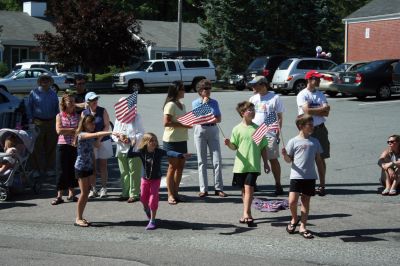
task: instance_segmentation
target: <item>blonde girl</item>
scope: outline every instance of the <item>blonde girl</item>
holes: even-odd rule
[[[155,134],[151,133],[145,133],[138,147],[138,151],[136,153],[131,149],[128,154],[128,157],[140,157],[143,163],[143,172],[141,182],[141,196],[140,198],[144,208],[146,215],[149,220],[146,230],[153,230],[157,228],[156,223],[156,216],[159,200],[159,191],[162,174],[161,171],[161,165],[162,157],[166,156],[174,158],[186,158],[191,155],[186,153],[185,154],[173,151],[167,151],[159,148],[158,140]]]

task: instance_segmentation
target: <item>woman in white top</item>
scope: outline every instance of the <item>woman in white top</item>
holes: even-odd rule
[[[137,151],[137,146],[144,134],[144,129],[141,116],[137,113],[135,119],[129,123],[123,123],[116,118],[113,132],[120,134],[117,136],[112,136],[113,140],[117,143],[115,156],[117,157],[121,176],[121,180],[122,192],[120,198],[121,202],[127,200],[128,203],[132,203],[140,199],[140,180],[142,168],[142,163],[140,157],[128,158],[127,155],[129,150],[132,146],[133,151]],[[126,99],[123,96],[119,101]]]

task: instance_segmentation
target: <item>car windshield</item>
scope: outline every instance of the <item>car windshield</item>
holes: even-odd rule
[[[352,65],[347,63],[343,63],[332,67],[330,70],[330,71],[337,72],[344,72]]]
[[[135,69],[138,71],[145,71],[151,64],[151,62],[146,61],[144,62],[140,65],[140,66]]]
[[[264,57],[259,57],[255,59],[250,63],[250,64],[248,68],[249,69],[257,69],[264,68],[264,64],[266,64],[267,60],[266,61]]]
[[[277,70],[284,70],[288,69],[290,65],[293,61],[292,59],[288,59],[284,61],[279,65],[279,66]]]
[[[387,62],[385,61],[373,61],[375,62],[368,63],[357,69],[359,71],[363,71],[367,72],[370,71],[374,71],[381,67],[382,66]]]

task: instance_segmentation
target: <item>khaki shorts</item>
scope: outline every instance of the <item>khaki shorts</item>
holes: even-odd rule
[[[110,139],[107,140],[101,143],[101,144],[99,148],[94,148],[94,152],[96,160],[97,159],[110,159],[113,155],[113,150],[112,146],[111,141]]]
[[[311,136],[319,140],[321,146],[323,151],[321,154],[321,156],[323,159],[328,158],[330,158],[330,143],[328,137],[328,131],[324,124],[322,124],[314,127],[314,131]]]
[[[267,152],[268,156],[268,160],[275,159],[279,158],[279,145],[277,142],[277,137],[269,136],[267,136],[268,143]]]

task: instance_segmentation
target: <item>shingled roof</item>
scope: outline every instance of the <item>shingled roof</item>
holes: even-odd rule
[[[178,23],[176,22],[155,21],[149,20],[141,20],[141,31],[140,36],[145,40],[151,41],[155,43],[157,47],[167,48],[176,47],[177,45],[178,27]],[[200,34],[204,32],[204,29],[195,23],[182,23],[182,48],[200,48],[199,40]]]
[[[42,33],[47,30],[52,33],[55,33],[55,29],[50,22],[44,19],[29,16],[28,14],[22,12],[10,11],[0,11],[0,25],[2,25],[2,32],[0,36],[3,45],[14,45],[33,46],[37,46],[38,42],[34,38],[34,34]]]
[[[343,21],[352,22],[357,22],[374,20],[383,19],[400,18],[400,0],[373,0],[367,4],[343,19]]]
[[[52,33],[55,33],[55,29],[51,23],[45,19],[41,18],[32,17],[27,14],[22,12],[6,11],[0,11],[0,25],[3,25],[3,31],[0,36],[3,45],[37,46],[38,42],[34,38],[34,34],[42,33],[46,30]],[[140,20],[142,29],[140,35],[144,40],[153,42],[158,47],[166,48],[177,47],[177,38],[178,26],[177,22],[154,21],[148,20]],[[204,31],[197,23],[182,23],[182,48],[200,48],[199,40],[200,36],[200,33]]]

